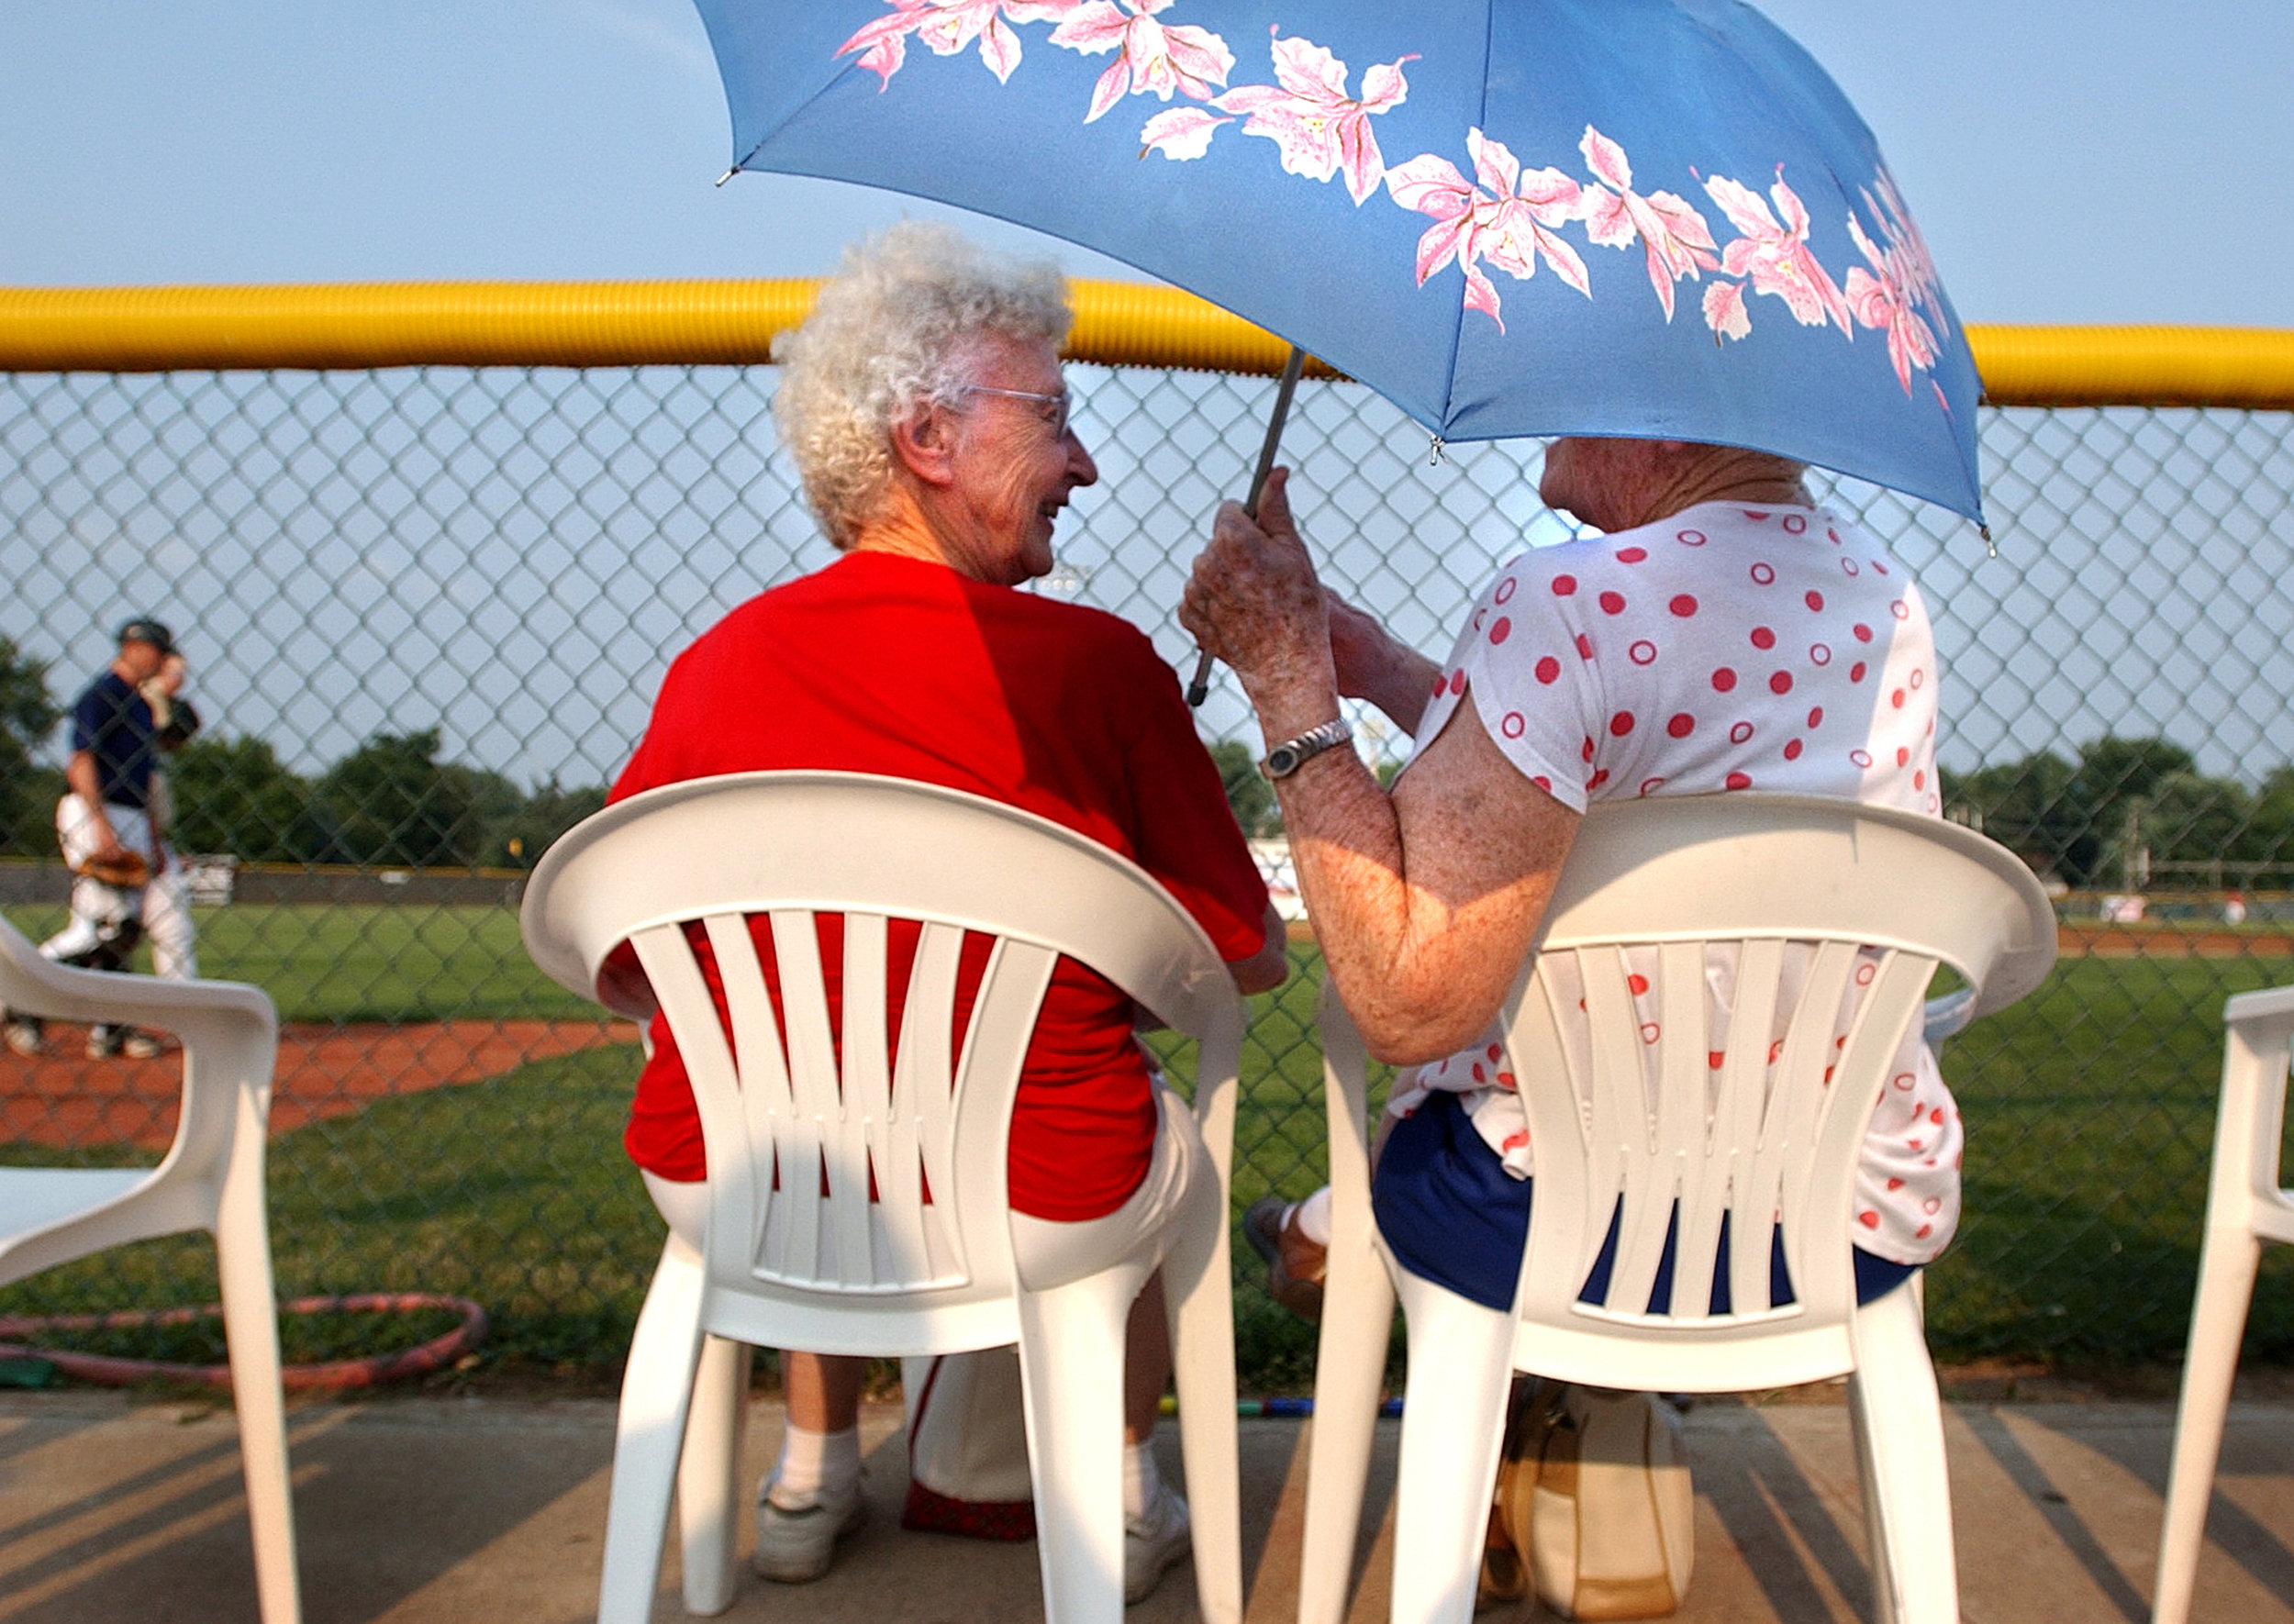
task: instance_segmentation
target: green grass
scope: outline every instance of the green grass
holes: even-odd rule
[[[1968,1123],[1966,1215],[1958,1242],[1931,1274],[1931,1339],[1943,1358],[2007,1357],[2072,1364],[2146,1362],[2178,1353],[2194,1274],[2220,1062],[2222,1002],[2229,993],[2294,978],[2286,960],[2067,959],[2041,993],[1952,1040],[1943,1059]],[[270,1169],[281,1296],[404,1290],[470,1296],[494,1318],[485,1367],[579,1373],[592,1381],[618,1363],[660,1242],[661,1227],[618,1147],[636,1054],[619,1045],[528,1065],[480,1084],[414,1093],[275,1136]],[[203,913],[203,968],[268,985],[291,1020],[418,1019],[470,1015],[591,1017],[594,1011],[544,983],[518,948],[513,918],[499,908],[231,908]],[[1312,950],[1294,950],[1298,977],[1255,1000],[1237,1133],[1236,1209],[1271,1190],[1302,1194],[1324,1176],[1324,1120],[1314,1027],[1320,965]],[[172,1306],[212,1300],[212,1248],[181,1239],[118,1251],[0,1292],[0,1314]],[[1246,1391],[1300,1391],[1312,1370],[1313,1335],[1265,1298],[1255,1255],[1238,1242],[1237,1343]],[[395,1349],[436,1334],[441,1326],[392,1315],[287,1322],[289,1358],[307,1361]],[[2294,1360],[2294,1263],[2267,1259],[2251,1321],[2250,1357]],[[215,1329],[192,1327],[152,1352],[189,1360],[201,1337],[220,1354]],[[1159,1039],[1183,1076],[1192,1056]]]
[[[1958,1240],[1933,1270],[1928,1301],[1932,1340],[1947,1354],[2119,1360],[2171,1357],[2181,1350],[2196,1270],[2222,1047],[2222,1006],[2229,995],[2294,978],[2286,961],[2160,958],[2066,959],[2038,994],[1954,1039],[1942,1059],[1967,1126],[1965,1215]],[[2280,1361],[2294,1355],[2294,1276],[2267,1262],[2250,1321],[2249,1350]]]
[[[618,1148],[636,1051],[618,1045],[531,1064],[484,1083],[380,1100],[356,1116],[326,1120],[275,1136],[269,1181],[274,1263],[281,1297],[373,1292],[418,1292],[472,1298],[493,1320],[484,1359],[518,1366],[618,1365],[662,1240],[662,1226]],[[0,1314],[64,1313],[211,1302],[215,1289],[212,1243],[198,1236],[140,1243],[64,1266],[0,1293]],[[282,1329],[289,1361],[306,1362],[395,1350],[436,1336],[452,1321],[395,1315],[287,1318]],[[61,1337],[53,1345],[114,1349],[143,1342],[149,1357],[199,1363],[222,1358],[219,1327],[200,1323],[176,1330]]]
[[[454,1018],[587,1018],[596,1007],[553,984],[534,966],[523,949],[514,911],[484,906],[241,905],[196,910],[201,974],[253,983],[270,992],[284,1021],[342,1023],[371,1021],[414,1022]],[[60,907],[7,909],[9,920],[35,941],[61,927],[65,915]]]

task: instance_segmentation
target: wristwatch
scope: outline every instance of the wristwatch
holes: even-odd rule
[[[1297,772],[1308,761],[1325,751],[1351,742],[1352,726],[1342,718],[1335,718],[1273,746],[1259,765],[1262,773],[1269,781],[1279,781]]]

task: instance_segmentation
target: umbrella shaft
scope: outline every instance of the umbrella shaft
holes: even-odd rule
[[[1305,359],[1304,350],[1293,345],[1286,361],[1257,464],[1243,505],[1246,515],[1256,519],[1264,484],[1274,465],[1286,417]],[[1197,708],[1207,698],[1212,658],[1207,651],[1199,654],[1196,671],[1186,694],[1189,706]]]

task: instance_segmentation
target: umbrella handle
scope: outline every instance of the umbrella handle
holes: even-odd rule
[[[1244,506],[1245,514],[1255,520],[1264,487],[1275,462],[1286,419],[1305,360],[1304,350],[1293,345],[1281,375],[1277,395]],[[1197,667],[1186,692],[1186,701],[1190,707],[1198,707],[1205,701],[1213,658],[1206,651],[1199,653]]]

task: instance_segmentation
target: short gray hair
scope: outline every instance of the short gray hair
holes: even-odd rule
[[[920,403],[952,404],[966,383],[971,339],[986,331],[1026,341],[1063,341],[1072,320],[1063,277],[1054,264],[993,254],[946,226],[908,220],[847,250],[840,272],[824,284],[807,318],[776,337],[772,353],[782,373],[773,404],[782,439],[796,460],[808,504],[839,550],[848,550],[886,497],[892,480],[891,428]]]

